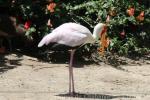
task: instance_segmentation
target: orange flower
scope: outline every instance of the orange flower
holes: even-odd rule
[[[143,11],[135,18],[139,21],[143,21],[144,19],[144,11]]]
[[[131,9],[130,7],[127,11],[127,13],[129,16],[133,16],[135,11],[135,9],[131,7]]]
[[[53,2],[51,3],[48,5],[47,4],[47,8],[51,13],[54,12],[54,8],[56,7],[56,3]]]

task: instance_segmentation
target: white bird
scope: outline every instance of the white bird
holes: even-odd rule
[[[73,58],[75,51],[77,48],[78,47],[87,43],[93,43],[100,38],[100,34],[102,33],[105,28],[106,25],[102,23],[99,23],[94,27],[93,34],[91,33],[89,29],[81,25],[76,23],[71,23],[71,22],[69,23],[65,23],[61,25],[55,29],[49,34],[44,37],[40,42],[38,45],[38,47],[42,47],[44,45],[48,45],[52,43],[55,43],[65,45],[70,47],[71,51],[70,57],[69,72],[69,93],[70,95],[74,95],[75,91],[74,84],[73,69],[72,66],[73,62]]]

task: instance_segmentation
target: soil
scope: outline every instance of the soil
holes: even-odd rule
[[[104,64],[103,63],[99,65],[93,64],[85,64],[80,61],[80,65],[75,65],[81,67],[74,67],[75,84],[75,88],[77,93],[74,97],[67,95],[68,91],[68,63],[50,63],[39,60],[39,59],[18,53],[13,53],[8,55],[1,55],[0,60],[0,100],[102,100],[150,100],[150,62],[148,59],[146,63],[130,65],[121,65],[119,66],[121,69],[108,65]],[[75,63],[78,63],[78,60],[76,59]]]

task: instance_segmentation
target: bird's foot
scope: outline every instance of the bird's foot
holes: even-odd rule
[[[69,91],[69,95],[74,97],[76,94],[76,92],[74,91],[70,92]]]

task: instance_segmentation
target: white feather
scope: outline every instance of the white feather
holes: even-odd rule
[[[49,45],[47,44],[55,42],[58,43],[63,44],[68,46],[72,46],[72,47],[81,45],[87,43],[93,43],[95,40],[92,35],[92,34],[89,29],[79,24],[73,23],[67,23],[63,24],[52,31],[53,32],[47,35],[42,39],[38,45],[38,47],[42,47],[44,45]]]
[[[47,39],[47,38],[49,34],[45,36],[44,37],[40,42],[39,41],[38,47],[41,47],[46,43]]]

